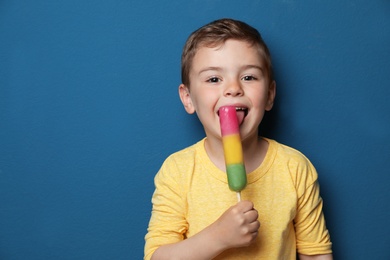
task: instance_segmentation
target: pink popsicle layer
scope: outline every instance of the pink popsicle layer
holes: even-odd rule
[[[235,106],[224,106],[219,109],[220,124],[222,137],[223,136],[234,134],[239,134],[239,124]]]

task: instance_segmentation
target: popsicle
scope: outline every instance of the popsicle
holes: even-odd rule
[[[241,200],[240,192],[244,189],[247,183],[247,179],[245,167],[244,162],[243,153],[239,129],[239,119],[236,111],[236,107],[232,106],[224,106],[219,109],[219,114],[221,131],[224,153],[225,162],[229,188],[233,191],[236,191],[237,193],[238,200]]]

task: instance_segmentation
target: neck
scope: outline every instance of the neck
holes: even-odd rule
[[[258,135],[246,139],[242,142],[242,146],[244,155],[244,161],[247,173],[251,172],[258,168],[264,159],[268,148],[268,142],[262,138],[257,136]],[[205,149],[210,159],[220,170],[225,171],[225,164],[223,146],[221,138],[217,138],[207,137],[205,141]]]

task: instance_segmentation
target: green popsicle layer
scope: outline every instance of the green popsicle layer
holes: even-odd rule
[[[244,189],[247,183],[247,179],[246,172],[244,164],[231,164],[226,166],[226,172],[227,172],[229,188],[234,191],[240,191]]]

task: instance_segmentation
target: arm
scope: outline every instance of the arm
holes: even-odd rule
[[[229,248],[247,246],[256,240],[258,228],[261,226],[258,220],[258,213],[253,207],[253,203],[248,201],[242,201],[229,209],[215,222],[197,234],[189,238],[176,243],[160,246],[155,252],[152,257],[152,259],[184,259],[188,260],[193,259],[211,259]]]
[[[299,259],[302,260],[333,260],[333,258],[332,254],[318,255],[305,255],[299,254]]]
[[[308,160],[306,165],[302,165],[298,168],[296,182],[297,195],[298,195],[297,213],[294,219],[294,223],[296,232],[297,249],[300,259],[330,259],[332,252],[331,248],[332,244],[330,238],[326,225],[324,215],[322,210],[323,206],[323,202],[320,196],[320,190],[317,173],[313,165]]]

